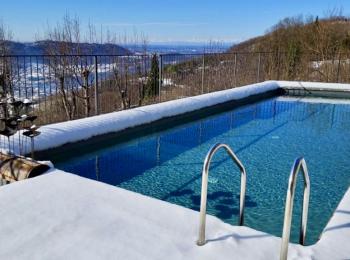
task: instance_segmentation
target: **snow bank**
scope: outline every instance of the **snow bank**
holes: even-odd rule
[[[0,259],[136,259],[170,259],[201,259],[278,259],[280,247],[280,238],[245,227],[231,226],[212,216],[207,216],[207,238],[209,242],[200,248],[196,244],[198,230],[199,214],[195,211],[115,187],[55,170],[53,172],[42,176],[1,187],[0,213],[2,217],[0,228]],[[297,259],[310,255],[311,250],[293,244],[290,248],[290,259]]]
[[[189,259],[193,260],[218,259],[279,259],[281,239],[277,237],[246,227],[232,226],[223,222],[215,217],[207,215],[207,244],[201,247],[196,245],[198,231],[199,213],[195,211],[136,193],[53,169],[49,174],[0,187],[1,194],[0,207],[1,220],[0,231],[0,259],[153,259]],[[350,192],[346,193],[346,198],[342,201],[320,240],[316,245],[304,247],[294,244],[289,245],[289,259],[347,259],[350,255],[349,241],[350,233],[349,223],[350,217]]]
[[[274,90],[278,88],[277,82],[269,81],[262,83],[211,93],[160,103],[112,113],[81,119],[59,123],[44,126],[40,128],[42,134],[35,138],[35,150],[43,150],[60,146],[72,142],[88,139],[94,136],[120,131],[132,127],[152,122],[164,118],[182,114],[188,112],[215,105],[229,101],[241,99],[249,96]]]
[[[120,111],[97,116],[43,126],[39,130],[43,133],[35,139],[35,151],[44,150],[60,146],[69,143],[88,139],[95,136],[120,131],[128,128],[150,123],[157,120],[197,110],[203,108],[234,100],[238,100],[244,98],[254,95],[263,93],[281,88],[329,90],[342,90],[350,91],[350,84],[325,83],[311,82],[276,81],[267,81],[241,87],[175,100],[136,108],[128,110]],[[2,148],[7,149],[7,144],[5,141]],[[29,144],[25,149],[29,153]],[[18,148],[14,148],[16,152],[19,152]],[[13,138],[19,138],[18,135]]]
[[[327,254],[329,256],[328,259],[350,259],[350,250],[349,246],[350,242],[350,189],[348,189],[340,203],[333,214],[332,218],[331,218],[323,232],[320,240],[311,248],[314,252],[314,259],[326,259]]]

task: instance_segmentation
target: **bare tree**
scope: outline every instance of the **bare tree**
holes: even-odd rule
[[[63,17],[62,24],[58,23],[54,28],[47,28],[45,47],[46,45],[46,53],[53,56],[49,66],[53,66],[54,77],[58,80],[58,87],[64,109],[69,120],[73,119],[77,116],[79,101],[82,101],[83,106],[85,107],[84,112],[85,116],[89,116],[91,109],[91,91],[89,91],[93,81],[92,72],[94,68],[94,64],[90,58],[81,56],[87,54],[92,54],[93,50],[92,44],[82,44],[82,30],[80,21],[78,17],[71,17],[68,13]],[[88,43],[93,43],[96,39],[96,31],[92,23],[89,23],[87,33],[84,37]]]
[[[126,34],[118,37],[115,35],[112,37],[110,31],[107,31],[107,38],[112,47],[118,45],[131,47],[134,51],[143,56],[135,57],[132,58],[127,55],[125,56],[113,56],[113,73],[117,94],[120,100],[121,108],[125,109],[129,108],[133,105],[142,105],[145,97],[145,92],[147,77],[147,53],[148,41],[146,36],[142,33],[138,33],[135,28],[131,37]]]
[[[55,27],[47,29],[46,38],[48,40],[46,44],[47,48],[46,53],[52,55],[60,55],[51,58],[55,61],[50,63],[53,68],[54,76],[57,80],[60,99],[66,113],[67,119],[73,119],[82,114],[85,116],[90,116],[93,103],[94,93],[91,89],[95,80],[96,63],[101,64],[109,62],[111,69],[110,79],[106,78],[101,82],[99,90],[100,98],[109,98],[101,92],[105,91],[108,92],[107,86],[111,83],[115,85],[114,89],[117,102],[117,106],[126,109],[135,104],[142,104],[144,96],[143,95],[144,82],[137,79],[143,79],[147,76],[141,74],[146,72],[144,59],[134,59],[128,55],[123,56],[115,55],[120,49],[119,45],[131,46],[135,49],[140,49],[142,54],[147,54],[147,39],[145,35],[134,30],[133,35],[129,37],[125,34],[123,38],[108,30],[103,34],[101,26],[101,41],[104,45],[105,54],[110,54],[108,61],[102,57],[97,57],[98,61],[93,60],[96,57],[83,56],[86,55],[96,54],[94,48],[98,39],[95,27],[93,23],[89,22],[86,29],[82,28],[80,21],[77,17],[72,17],[67,14],[63,18],[62,23],[58,23]]]
[[[7,56],[11,54],[10,43],[13,37],[13,34],[11,30],[4,24],[2,20],[0,20],[0,57],[0,71],[0,86],[1,96],[3,96],[7,94],[11,94],[13,96],[14,73],[12,73],[11,58]]]

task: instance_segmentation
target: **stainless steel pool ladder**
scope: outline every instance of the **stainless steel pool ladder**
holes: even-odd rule
[[[305,161],[303,157],[296,159],[291,170],[288,185],[285,210],[283,230],[282,237],[282,241],[280,255],[280,260],[286,260],[288,255],[288,249],[290,234],[291,225],[292,219],[293,203],[294,199],[297,176],[301,169],[303,173],[304,184],[303,205],[302,211],[300,232],[299,239],[299,243],[304,246],[307,226],[308,211],[310,190],[310,182],[307,167]]]
[[[201,199],[200,214],[199,237],[197,241],[197,245],[200,246],[204,245],[206,242],[205,238],[206,216],[207,193],[208,183],[208,177],[211,160],[214,155],[220,148],[224,148],[229,155],[237,166],[239,167],[241,175],[240,203],[239,225],[243,225],[244,221],[244,207],[245,201],[246,179],[246,173],[245,168],[241,162],[237,157],[231,148],[227,144],[219,143],[213,146],[209,151],[206,156],[204,161],[202,173],[202,178]]]

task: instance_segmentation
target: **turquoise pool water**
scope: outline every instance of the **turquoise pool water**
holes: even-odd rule
[[[227,143],[233,148],[247,169],[247,190],[245,220],[245,225],[277,236],[281,236],[288,177],[294,160],[297,156],[304,156],[308,165],[311,183],[311,191],[307,240],[308,244],[315,243],[350,183],[350,102],[345,100],[309,99],[296,99],[277,97],[221,113],[186,124],[124,142],[110,140],[102,147],[87,146],[80,149],[81,153],[66,153],[56,158],[51,158],[57,167],[76,174],[120,187],[199,211],[201,179],[201,171],[204,158],[210,147],[217,142]],[[214,157],[209,178],[208,201],[208,213],[216,216],[226,222],[236,225],[238,220],[239,202],[239,172],[224,151],[219,151]],[[293,222],[292,241],[297,242],[298,236],[302,191],[302,179],[299,175]]]

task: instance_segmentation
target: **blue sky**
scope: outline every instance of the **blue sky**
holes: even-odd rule
[[[79,16],[83,24],[92,21],[99,30],[102,26],[104,32],[108,29],[119,34],[130,34],[135,30],[146,35],[150,42],[187,41],[192,42],[199,41],[203,42],[211,40],[234,42],[262,34],[269,28],[284,17],[298,15],[298,14],[323,16],[326,11],[335,8],[343,8],[343,15],[350,15],[350,1],[322,0],[312,1],[304,0],[281,0],[277,1],[267,0],[246,0],[242,1],[226,0],[145,0],[49,0],[10,0],[1,1],[0,17],[13,31],[15,40],[24,41],[31,41],[42,36],[47,24],[53,25],[60,21],[65,13]]]

